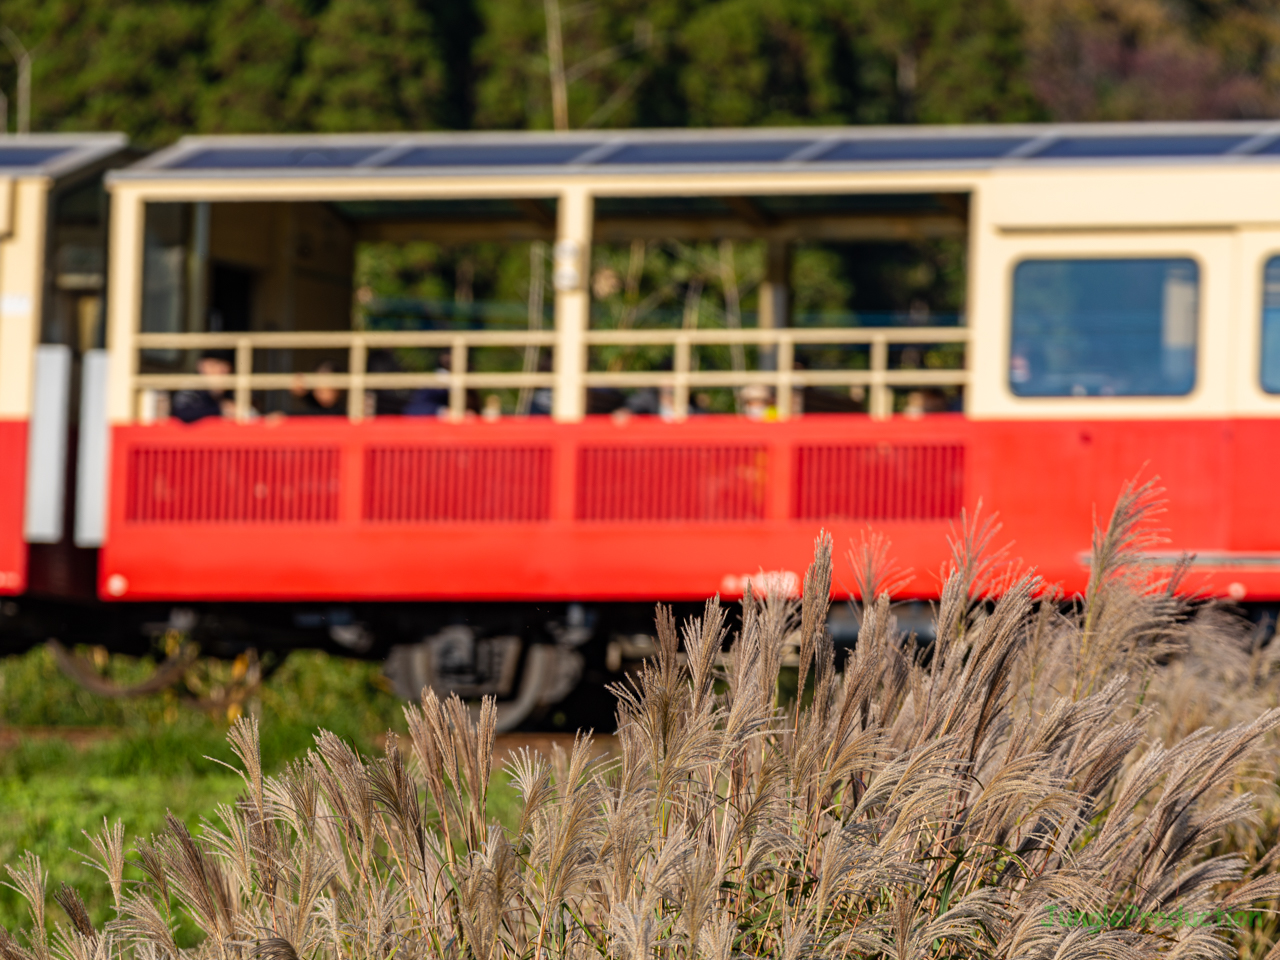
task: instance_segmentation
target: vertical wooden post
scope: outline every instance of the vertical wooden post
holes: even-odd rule
[[[792,413],[793,370],[794,364],[794,342],[791,336],[780,333],[777,354],[777,368],[775,405],[779,421],[789,419]]]
[[[874,419],[887,419],[892,414],[892,393],[885,381],[885,375],[888,365],[888,343],[886,335],[878,335],[872,341],[870,347],[870,363],[871,381],[868,398],[868,412]]]
[[[765,274],[758,291],[759,303],[758,323],[761,329],[780,329],[789,325],[790,284],[790,249],[785,240],[771,240],[766,243]],[[759,364],[761,370],[775,370],[778,362],[776,349],[772,346],[767,347],[761,346]]]
[[[677,335],[675,342],[674,359],[673,367],[674,371],[673,392],[673,415],[678,420],[683,420],[688,416],[689,404],[689,375],[691,367],[691,346],[689,337],[685,335]]]
[[[245,336],[236,340],[234,373],[235,379],[234,395],[235,419],[239,422],[246,422],[250,419],[252,412],[250,380],[253,363],[253,352],[252,341]]]
[[[207,331],[209,271],[209,254],[211,211],[209,202],[198,202],[191,205],[192,209],[191,239],[187,263],[187,304],[186,331],[191,332],[202,332]]]
[[[580,420],[585,415],[586,399],[584,378],[587,360],[585,336],[589,326],[590,298],[588,278],[593,224],[593,197],[583,187],[564,190],[559,198],[557,214],[557,239],[554,249],[554,270],[556,341],[554,356],[555,385],[553,403],[553,415],[556,420],[568,422]]]
[[[348,395],[348,417],[353,422],[358,422],[364,418],[365,396],[365,379],[367,355],[366,344],[363,337],[357,334],[353,336],[350,347],[348,369],[350,380]]]
[[[108,401],[109,422],[115,424],[127,423],[136,416],[136,394],[134,383],[138,361],[135,339],[141,320],[144,226],[145,204],[136,192],[119,187],[112,190],[112,208],[109,227],[110,233],[107,293]]]
[[[453,337],[451,344],[451,361],[449,381],[449,401],[450,419],[456,422],[464,419],[466,410],[466,396],[465,377],[467,372],[468,356],[467,344],[464,337]]]

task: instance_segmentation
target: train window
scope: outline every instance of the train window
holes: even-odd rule
[[[1262,334],[1261,385],[1263,390],[1269,393],[1280,393],[1280,255],[1268,259],[1265,267],[1262,312]]]
[[[1012,336],[1009,377],[1013,394],[1024,397],[1084,396],[1173,396],[1189,394],[1195,382],[1199,273],[1196,263],[1186,258],[1161,259],[1066,259],[1022,261],[1014,272]]]

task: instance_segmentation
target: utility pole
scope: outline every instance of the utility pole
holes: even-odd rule
[[[17,97],[17,133],[22,134],[30,134],[30,110],[32,54],[8,26],[1,26],[0,31],[0,39],[6,46],[16,62],[18,70]],[[5,117],[7,133],[7,101],[6,103]]]
[[[565,131],[569,129],[569,121],[566,71],[565,73],[561,12],[559,0],[544,0],[547,25],[547,45],[552,93],[553,121],[556,131]]]

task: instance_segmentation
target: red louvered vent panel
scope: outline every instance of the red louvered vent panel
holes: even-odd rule
[[[963,503],[965,447],[958,445],[897,445],[887,444],[844,446],[800,446],[796,452],[794,518],[809,520],[845,519],[866,520],[944,520],[958,517]]]
[[[339,450],[331,448],[140,448],[131,450],[125,519],[133,523],[191,523],[224,522],[275,524],[280,523],[326,523],[338,520]]]
[[[746,446],[722,447],[587,447],[579,450],[576,516],[583,521],[747,521],[763,519],[766,483],[766,454],[763,447]]]
[[[522,522],[543,521],[549,518],[552,450],[544,447],[387,447],[367,449],[365,463],[364,519],[375,522]]]

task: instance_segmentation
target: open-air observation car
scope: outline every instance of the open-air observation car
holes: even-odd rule
[[[747,578],[798,579],[821,527],[842,547],[871,526],[886,536],[900,565],[915,570],[905,598],[931,598],[962,509],[998,512],[1013,553],[1070,592],[1083,587],[1092,526],[1130,477],[1158,475],[1167,492],[1168,557],[1194,552],[1192,585],[1251,604],[1280,601],[1280,511],[1271,492],[1280,445],[1280,125],[1218,123],[971,127],[194,137],[106,177],[111,203],[106,387],[100,395],[109,425],[109,475],[84,473],[73,517],[77,543],[96,545],[96,593],[117,624],[174,623],[280,643],[333,642],[395,653],[392,670],[403,682],[503,696],[510,724],[574,687],[585,641],[599,641],[599,670],[640,648],[652,602],[739,595]],[[34,395],[12,352],[36,350],[38,323],[13,319],[0,316],[0,399],[21,413]],[[13,559],[0,589],[20,594],[28,581]],[[67,342],[47,321],[40,343]],[[17,296],[2,268],[3,304]]]

